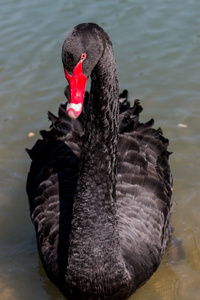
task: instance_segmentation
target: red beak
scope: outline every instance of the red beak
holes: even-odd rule
[[[83,74],[82,69],[82,59],[76,66],[73,71],[72,75],[69,74],[65,68],[64,67],[65,76],[69,83],[70,91],[70,97],[66,110],[70,118],[75,119],[80,115],[82,110],[84,98],[85,88],[87,80],[87,77]]]

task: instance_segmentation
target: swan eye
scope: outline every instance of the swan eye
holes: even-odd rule
[[[82,53],[81,58],[82,61],[86,59],[86,53]]]

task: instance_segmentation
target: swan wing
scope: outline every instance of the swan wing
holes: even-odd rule
[[[133,108],[130,107],[120,114],[120,131],[118,147],[118,166],[117,189],[117,204],[119,231],[122,252],[128,267],[141,282],[148,278],[151,273],[157,269],[168,242],[171,230],[170,218],[171,208],[172,178],[168,162],[169,154],[167,150],[168,144],[168,140],[163,137],[161,129],[156,130],[152,128],[153,124],[153,119],[144,124],[139,122],[139,114],[142,109],[137,99]],[[142,276],[142,281],[139,277]]]

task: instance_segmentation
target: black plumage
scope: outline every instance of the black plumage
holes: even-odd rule
[[[78,119],[72,121],[66,113],[66,106],[61,104],[57,117],[51,113],[47,113],[52,125],[50,131],[41,131],[42,139],[37,141],[34,147],[28,151],[32,162],[27,181],[27,191],[29,198],[31,218],[35,226],[39,253],[45,270],[50,279],[56,284],[68,299],[125,299],[150,277],[157,268],[168,243],[171,231],[171,206],[172,178],[168,162],[169,154],[167,150],[168,140],[164,138],[161,129],[156,130],[152,128],[154,120],[142,124],[139,120],[139,115],[142,110],[139,100],[135,100],[133,107],[129,103],[127,90],[119,96],[116,64],[113,53],[112,44],[107,34],[97,25],[89,23],[76,26],[68,35],[63,46],[62,58],[64,67],[71,73],[79,61],[82,53],[86,53],[87,57],[83,64],[83,73],[87,76],[91,76],[91,91],[85,94],[84,104],[82,112]],[[66,89],[65,94],[70,98],[70,91]]]

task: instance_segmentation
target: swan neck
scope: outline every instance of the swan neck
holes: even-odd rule
[[[104,52],[103,56],[92,74],[92,79],[90,109],[85,135],[85,141],[83,146],[81,155],[79,176],[74,205],[68,264],[66,281],[69,282],[78,275],[74,266],[80,271],[78,273],[81,278],[77,281],[82,282],[84,288],[89,281],[101,294],[101,287],[106,286],[109,281],[110,267],[112,265],[112,272],[116,278],[109,287],[109,289],[118,290],[119,286],[115,287],[115,281],[123,286],[128,278],[119,240],[116,201],[116,180],[118,125],[119,112],[117,70],[112,50],[109,46]],[[86,261],[86,268],[82,263]],[[88,272],[88,270],[93,270],[93,272]],[[87,283],[84,279],[87,278]],[[73,254],[75,250],[76,255]]]
[[[107,240],[115,239],[116,244],[118,240],[116,228],[116,181],[117,173],[116,169],[117,163],[118,120],[119,114],[117,69],[111,45],[108,45],[104,52],[104,54],[95,69],[92,75],[90,110],[86,127],[85,140],[82,149],[80,164],[79,177],[74,207],[76,212],[74,217],[80,213],[85,219],[90,219],[94,217],[95,221],[95,235],[105,235],[104,229],[106,230]],[[109,219],[110,231],[105,229]],[[86,205],[87,209],[85,210]]]
[[[92,73],[91,80],[91,93],[90,111],[86,128],[85,141],[83,148],[83,153],[84,157],[88,157],[87,161],[91,161],[90,167],[94,167],[95,171],[100,170],[105,174],[104,180],[109,187],[109,191],[112,191],[112,195],[115,199],[116,170],[117,160],[118,123],[119,121],[119,93],[117,73],[117,69],[113,51],[112,44],[107,44],[102,57]],[[92,161],[94,158],[94,154],[96,162],[98,159],[97,165],[93,165]],[[81,161],[86,161],[85,159]]]

